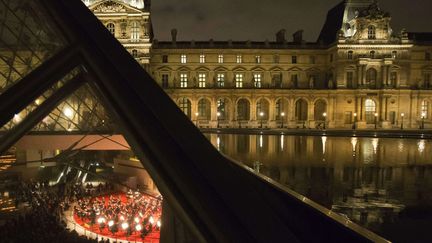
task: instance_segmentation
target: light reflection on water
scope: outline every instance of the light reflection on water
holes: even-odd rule
[[[249,166],[255,170],[281,183],[324,206],[344,215],[356,222],[383,235],[388,238],[396,234],[385,232],[384,227],[398,221],[402,213],[412,208],[432,208],[432,175],[432,142],[424,139],[365,138],[357,137],[327,137],[272,135],[206,134],[212,143],[223,153]],[[432,212],[430,222],[432,224]]]

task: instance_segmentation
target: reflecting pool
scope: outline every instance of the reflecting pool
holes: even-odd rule
[[[419,139],[371,138],[349,137],[328,137],[306,136],[219,134],[205,134],[212,143],[219,151],[236,160],[271,178],[326,207],[335,211],[393,241],[400,242],[427,241],[432,242],[432,237],[429,233],[432,221],[432,141]]]

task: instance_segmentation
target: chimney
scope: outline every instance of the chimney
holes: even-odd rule
[[[171,31],[172,43],[175,44],[177,39],[177,29],[172,29]]]
[[[302,34],[303,36],[303,30],[299,30],[297,31],[293,34],[293,42],[299,44],[301,44],[303,40]]]
[[[276,42],[282,43],[286,42],[286,40],[285,36],[286,30],[284,29],[279,30],[276,34]]]

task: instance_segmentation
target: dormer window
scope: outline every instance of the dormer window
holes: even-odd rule
[[[115,25],[112,23],[108,23],[107,26],[107,28],[111,34],[115,35]]]
[[[375,26],[369,26],[368,29],[368,39],[372,40],[375,39],[376,39],[376,30]]]
[[[375,58],[375,51],[370,51],[370,58],[373,58],[371,59]]]

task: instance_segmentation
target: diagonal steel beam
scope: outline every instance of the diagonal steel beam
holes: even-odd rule
[[[51,96],[40,105],[37,109],[32,112],[20,123],[1,137],[0,144],[0,155],[9,149],[14,144],[23,136],[28,132],[35,126],[54,109],[65,99],[78,89],[85,83],[86,79],[82,74],[80,74],[69,81]]]
[[[14,115],[18,113],[34,101],[38,97],[72,70],[79,64],[79,58],[76,45],[64,49],[45,62],[21,80],[9,88],[2,94],[0,96],[0,127],[2,127],[12,119]]]

